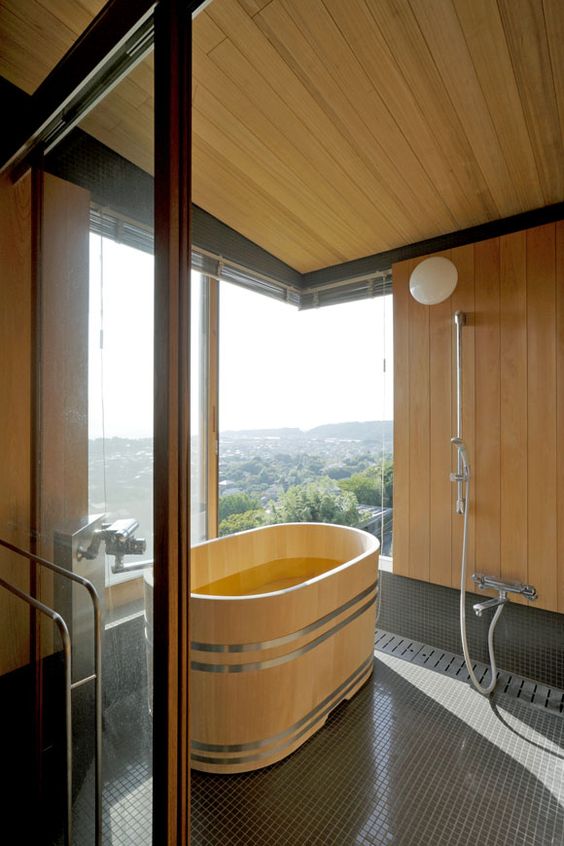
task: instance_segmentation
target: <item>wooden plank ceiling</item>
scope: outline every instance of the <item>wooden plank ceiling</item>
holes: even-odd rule
[[[214,0],[195,21],[193,88],[193,202],[303,273],[564,200],[564,5],[561,0],[279,0]],[[27,91],[32,92],[102,5],[101,0],[8,0],[0,3],[0,74]],[[152,171],[152,65],[148,60],[87,117],[82,128],[144,169]]]

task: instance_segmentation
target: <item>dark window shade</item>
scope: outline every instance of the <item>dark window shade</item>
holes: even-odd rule
[[[298,306],[300,301],[300,293],[297,289],[259,274],[254,270],[237,265],[229,261],[193,247],[192,252],[192,269],[220,281],[227,281],[269,297]]]
[[[304,289],[300,296],[300,310],[345,303],[370,298],[388,295],[392,293],[392,278],[391,271],[377,274],[373,277],[360,280],[342,281],[337,284],[329,285],[312,290]]]
[[[99,207],[91,206],[90,215],[90,231],[117,242],[151,254],[154,254],[154,237],[152,229],[136,223]]]
[[[263,295],[288,303],[301,309],[307,309],[348,302],[391,294],[392,288],[391,271],[385,271],[360,279],[345,280],[316,288],[302,290],[262,274],[251,268],[240,265],[193,246],[191,266],[196,271],[221,281],[226,281]],[[90,214],[91,231],[115,241],[151,254],[154,252],[154,238],[152,229],[107,209],[93,205]]]

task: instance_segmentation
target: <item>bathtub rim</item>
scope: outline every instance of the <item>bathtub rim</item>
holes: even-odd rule
[[[201,594],[191,591],[190,598],[200,600],[226,601],[255,600],[285,595],[315,584],[332,575],[342,572],[348,568],[353,566],[366,556],[380,551],[380,542],[375,536],[359,528],[340,524],[311,522],[294,522],[290,523],[280,523],[262,526],[236,533],[234,535],[247,535],[281,527],[332,527],[354,533],[370,539],[372,546],[353,558],[314,577],[287,588],[266,593],[243,595],[223,595]],[[228,540],[231,535],[215,538],[195,544],[192,549]],[[154,567],[144,573],[144,579],[151,589],[154,590]]]

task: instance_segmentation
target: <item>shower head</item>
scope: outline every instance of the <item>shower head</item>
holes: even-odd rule
[[[458,437],[451,438],[451,443],[457,447],[465,471],[469,471],[469,462],[466,447],[462,438]]]

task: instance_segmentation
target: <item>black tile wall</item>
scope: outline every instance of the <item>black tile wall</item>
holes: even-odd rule
[[[427,583],[380,570],[381,583],[381,606],[378,625],[382,629],[460,654],[462,650],[459,615],[460,590]],[[496,661],[499,668],[559,688],[564,688],[564,615],[529,606],[509,602],[505,607],[496,627],[494,640]],[[472,605],[492,596],[491,592],[477,594],[466,593],[467,636],[471,658],[488,663],[487,638],[488,630],[493,611],[485,611],[481,618],[475,615]]]

